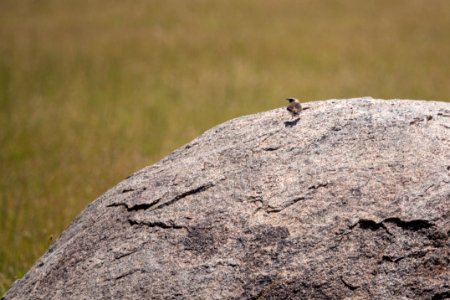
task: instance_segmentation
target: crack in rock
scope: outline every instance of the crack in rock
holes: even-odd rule
[[[112,280],[118,280],[131,275],[137,272],[145,273],[147,272],[143,269],[134,269],[136,270],[132,270],[128,272],[122,274],[118,276],[113,278]]]
[[[438,116],[449,117],[450,117],[450,112],[448,113],[438,112],[440,113],[437,113]],[[445,112],[447,112],[446,110]]]
[[[265,210],[268,213],[276,213],[281,211],[295,204],[300,201],[305,199],[305,197],[297,197],[287,202],[283,205],[278,207],[273,207],[269,205]]]
[[[356,223],[349,228],[353,229],[357,224],[362,229],[369,229],[375,231],[381,228],[385,229],[389,233],[384,223],[392,223],[404,230],[417,231],[421,229],[426,229],[435,226],[433,223],[427,220],[419,219],[408,221],[404,221],[399,218],[393,217],[391,218],[387,218],[379,222],[374,221],[369,219],[361,219]]]
[[[129,219],[128,221],[131,226],[139,226],[156,227],[164,229],[181,229],[185,228],[185,226],[179,225],[172,222],[164,223],[166,222],[158,221],[152,221],[154,222],[146,221],[148,222],[142,221],[138,221]]]
[[[431,299],[434,300],[440,300],[449,299],[450,297],[450,290],[445,291],[440,293],[435,294]]]
[[[208,183],[178,195],[172,199],[159,205],[155,207],[163,198],[159,198],[149,203],[143,203],[132,205],[127,204],[129,203],[123,202],[113,203],[106,206],[107,207],[118,207],[122,206],[126,208],[127,211],[147,210],[148,209],[154,207],[153,211],[170,205],[188,196],[205,191],[215,185],[212,183]]]
[[[309,186],[308,188],[309,190],[313,189],[316,190],[322,187],[327,187],[328,183],[329,182],[324,182],[326,183],[320,183],[313,185]]]
[[[387,255],[383,255],[382,257],[382,261],[391,262],[397,263],[407,257],[408,256],[404,256],[396,257]]]
[[[140,249],[135,249],[132,251],[120,254],[115,255],[114,258],[115,259],[121,259],[125,257],[129,256],[139,251],[141,249],[139,248]]]
[[[114,259],[118,260],[131,255],[143,249],[145,245],[149,244],[146,241],[135,248],[130,250],[126,252],[116,252],[114,255]]]
[[[429,121],[433,119],[434,118],[430,115],[427,115],[423,117],[415,117],[411,122],[410,120],[409,125],[412,125],[417,124],[423,122],[427,123]]]
[[[271,146],[263,148],[264,151],[270,151],[268,152],[272,151],[275,151],[281,148],[281,146]]]
[[[368,229],[374,231],[375,231],[381,228],[387,230],[387,229],[383,223],[383,221],[382,221],[378,223],[372,220],[368,219],[361,219],[349,228],[353,229],[357,224],[362,229]]]
[[[145,210],[149,208],[150,208],[158,203],[162,199],[160,198],[157,199],[150,203],[143,203],[130,206],[126,203],[122,202],[118,203],[113,203],[106,206],[107,207],[118,207],[122,206],[126,208],[127,211],[130,211]]]
[[[405,230],[406,230],[416,231],[422,229],[426,229],[434,226],[435,225],[431,222],[427,220],[419,219],[408,221],[404,221],[399,218],[388,218],[381,222],[387,222],[392,223],[401,228]]]
[[[162,208],[171,205],[184,198],[191,195],[198,193],[203,192],[214,186],[214,184],[212,183],[207,183],[196,188],[183,193],[178,195],[171,200],[163,203],[160,205],[154,208],[153,210],[161,209]]]

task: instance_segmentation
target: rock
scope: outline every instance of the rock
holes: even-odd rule
[[[415,101],[389,101],[360,98],[307,103],[299,119],[292,120],[284,108],[238,118],[213,128],[157,163],[137,172],[108,191],[86,208],[22,279],[13,284],[4,299],[321,299],[445,299],[450,297],[450,103]]]

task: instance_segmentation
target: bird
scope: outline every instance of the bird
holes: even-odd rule
[[[289,102],[289,106],[288,104],[287,109],[293,118],[298,116],[302,110],[302,108],[301,104],[298,99],[294,98],[287,98],[286,100],[290,101]]]

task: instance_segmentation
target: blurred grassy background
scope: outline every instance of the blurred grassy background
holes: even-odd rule
[[[440,0],[359,1],[230,0],[226,1],[191,0],[146,1],[140,0],[105,1],[99,0],[0,0],[0,295],[16,279],[24,273],[81,210],[104,191],[134,171],[154,162],[211,127],[233,117],[275,108],[286,104],[284,98],[294,96],[305,100],[366,96],[394,98],[449,100],[450,91],[450,1]]]

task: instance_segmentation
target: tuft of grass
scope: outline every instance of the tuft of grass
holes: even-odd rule
[[[352,97],[369,95],[373,97],[448,100],[450,93],[450,34],[450,2],[442,0],[357,1],[268,0],[222,1],[191,0],[146,1],[66,0],[1,0],[0,8],[0,294],[4,293],[13,281],[23,275],[50,244],[85,206],[108,188],[132,172],[154,162],[210,127],[233,117],[282,106],[287,95],[305,100]]]

